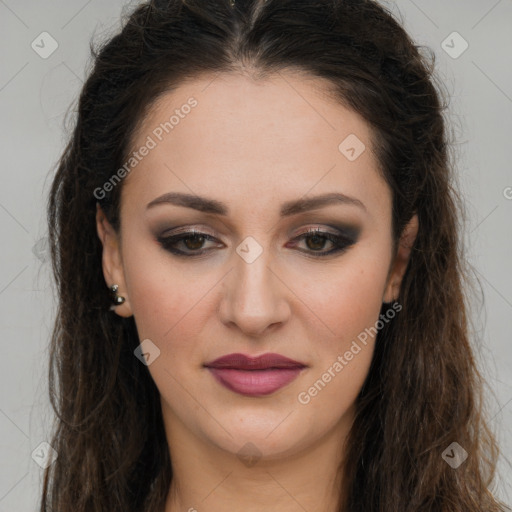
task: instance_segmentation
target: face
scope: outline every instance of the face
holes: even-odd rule
[[[310,448],[331,433],[346,431],[353,418],[355,400],[368,373],[374,347],[375,330],[382,304],[396,299],[418,225],[415,217],[408,226],[397,253],[392,252],[391,221],[392,193],[378,171],[378,164],[371,150],[371,130],[364,120],[323,93],[324,82],[284,72],[260,82],[241,75],[227,74],[196,79],[161,97],[137,131],[132,150],[138,152],[122,185],[120,237],[114,232],[98,209],[98,232],[103,244],[103,267],[107,285],[117,283],[126,302],[115,310],[120,316],[134,316],[145,353],[149,353],[148,369],[160,392],[167,433],[172,437],[184,431],[206,445],[235,454],[249,442],[270,459]],[[301,364],[273,370],[213,369],[204,365],[233,352],[253,357],[272,352]]]

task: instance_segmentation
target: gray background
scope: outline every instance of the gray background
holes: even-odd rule
[[[47,345],[55,308],[45,244],[45,204],[51,173],[63,149],[68,134],[65,122],[90,66],[89,43],[91,37],[102,40],[120,27],[120,15],[138,2],[87,0],[0,0],[0,36],[1,40],[0,97],[1,162],[0,219],[2,246],[0,261],[0,315],[2,354],[0,361],[0,512],[37,510],[42,470],[32,457],[32,453],[47,437],[52,418],[47,397]],[[405,25],[418,44],[431,46],[436,53],[438,70],[451,95],[450,120],[456,143],[458,175],[467,210],[465,241],[467,256],[479,279],[485,299],[483,307],[475,306],[472,316],[478,359],[489,384],[488,405],[493,427],[498,433],[503,453],[499,468],[498,494],[510,504],[512,495],[512,469],[505,459],[512,460],[512,345],[510,336],[512,309],[512,241],[510,223],[512,211],[512,59],[512,0],[400,0],[386,3],[394,12],[400,12]],[[30,46],[34,40],[40,53],[51,49],[49,36],[38,36],[46,30],[59,46],[48,58],[43,58]],[[451,33],[458,32],[470,46],[459,56],[465,42]]]

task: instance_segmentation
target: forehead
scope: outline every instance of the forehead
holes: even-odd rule
[[[158,194],[174,190],[212,196],[212,190],[224,203],[241,196],[246,205],[255,208],[268,208],[270,201],[292,199],[311,193],[339,192],[357,197],[365,203],[386,200],[387,188],[378,171],[378,163],[372,151],[371,129],[363,118],[334,99],[328,89],[329,83],[317,78],[283,71],[258,82],[249,76],[232,73],[206,76],[185,82],[174,90],[164,94],[155,102],[139,127],[132,146],[136,150],[151,141],[151,148],[126,180],[127,194],[143,196],[147,203]]]

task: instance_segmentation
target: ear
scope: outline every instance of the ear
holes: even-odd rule
[[[97,233],[103,245],[102,262],[102,267],[105,280],[108,288],[114,284],[119,285],[118,295],[123,296],[126,301],[122,304],[113,308],[113,309],[119,316],[127,318],[133,315],[131,308],[127,292],[119,240],[117,234],[107,219],[99,203],[97,203],[96,221],[97,229]]]
[[[419,225],[417,214],[415,214],[404,228],[402,232],[395,257],[391,264],[384,295],[383,302],[388,303],[398,299],[402,280],[408,265],[412,248],[417,236]]]

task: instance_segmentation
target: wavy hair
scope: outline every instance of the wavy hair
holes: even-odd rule
[[[346,445],[347,457],[339,469],[344,475],[339,512],[495,512],[509,510],[491,492],[499,450],[484,416],[483,379],[477,367],[469,337],[469,318],[464,286],[469,274],[460,237],[463,207],[456,189],[445,116],[447,105],[434,69],[435,57],[415,44],[396,17],[374,0],[188,0],[159,0],[137,6],[123,23],[122,30],[97,49],[92,49],[94,64],[80,94],[74,130],[54,175],[47,207],[52,266],[59,303],[50,345],[50,401],[56,415],[51,444],[60,456],[45,471],[40,512],[106,512],[162,512],[173,475],[160,406],[159,393],[146,367],[132,353],[140,343],[133,318],[122,318],[109,311],[110,298],[101,269],[102,246],[96,231],[96,208],[99,201],[110,223],[119,231],[119,202],[122,183],[98,201],[94,194],[124,163],[138,126],[160,95],[203,73],[241,72],[261,79],[286,69],[302,71],[331,83],[336,100],[361,115],[371,128],[373,146],[381,171],[393,194],[392,229],[395,248],[404,227],[416,212],[419,220],[419,231],[400,290],[401,313],[379,332],[369,374],[358,396],[356,417]],[[443,451],[455,441],[469,454],[467,460],[455,470],[442,459]]]

